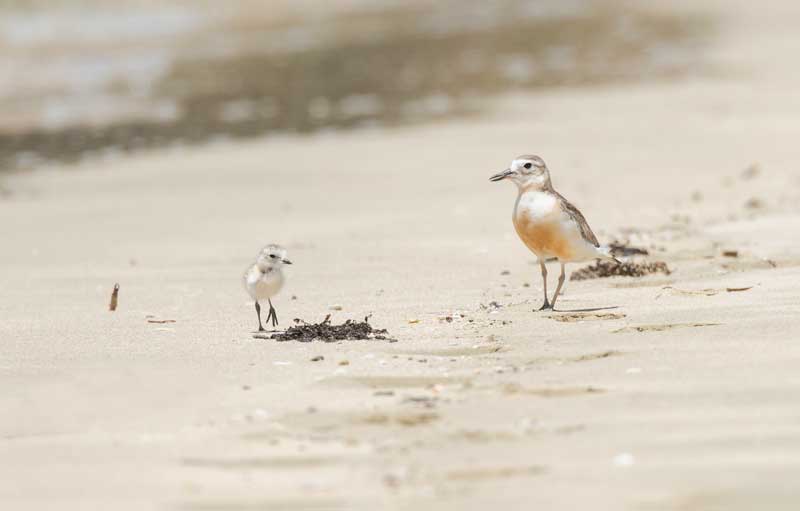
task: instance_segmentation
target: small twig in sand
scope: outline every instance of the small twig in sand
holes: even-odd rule
[[[109,311],[115,311],[117,307],[118,303],[118,296],[120,287],[119,283],[115,283],[111,296],[109,304]]]

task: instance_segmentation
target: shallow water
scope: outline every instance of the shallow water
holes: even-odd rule
[[[481,112],[488,96],[506,91],[676,77],[699,65],[696,49],[708,31],[708,21],[622,8],[617,4],[593,1],[538,1],[506,0],[489,5],[474,0],[453,2],[372,3],[300,16],[294,10],[271,16],[243,1],[233,3],[221,16],[209,5],[199,9],[184,3],[95,8],[95,16],[85,16],[85,8],[71,1],[25,11],[6,6],[0,29],[0,64],[11,72],[0,78],[0,105],[6,113],[0,124],[0,169],[31,168],[46,160],[73,161],[88,154],[112,154],[177,143],[200,143],[219,137],[249,137],[274,132],[309,132],[369,125],[403,124]]]

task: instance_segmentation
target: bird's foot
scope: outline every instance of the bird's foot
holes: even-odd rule
[[[549,310],[553,310],[553,306],[548,302],[547,301],[537,310],[542,311]]]

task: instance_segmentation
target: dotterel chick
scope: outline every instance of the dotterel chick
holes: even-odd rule
[[[494,182],[509,179],[517,185],[519,193],[515,204],[512,218],[516,231],[523,242],[539,259],[544,286],[544,303],[540,310],[553,309],[565,279],[565,263],[585,261],[599,258],[616,260],[606,247],[601,247],[597,239],[580,211],[553,188],[549,171],[545,163],[540,157],[533,155],[523,155],[514,159],[508,169],[491,177],[490,181]],[[549,258],[556,258],[561,266],[561,272],[552,302],[548,301],[547,286],[547,272],[545,261]]]
[[[259,331],[264,331],[260,314],[261,309],[259,301],[266,299],[269,304],[269,312],[266,320],[268,324],[271,319],[273,328],[279,325],[275,309],[270,300],[280,291],[283,286],[285,279],[282,269],[284,265],[292,264],[286,257],[287,251],[282,247],[272,243],[262,249],[257,256],[255,263],[250,266],[245,273],[243,279],[244,286],[248,293],[255,302],[255,307],[258,317]]]

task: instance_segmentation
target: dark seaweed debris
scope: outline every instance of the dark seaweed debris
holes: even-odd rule
[[[639,277],[654,273],[663,273],[667,275],[672,274],[665,262],[646,262],[640,263],[626,262],[620,263],[609,261],[599,261],[593,265],[576,271],[571,274],[570,280],[584,280],[596,278],[603,278],[617,276]]]
[[[609,247],[611,254],[617,257],[627,257],[635,255],[649,255],[649,251],[646,249],[632,246],[627,243],[616,241],[609,245]]]
[[[391,342],[397,341],[386,336],[388,333],[386,329],[375,329],[369,324],[367,316],[362,322],[347,320],[343,324],[335,325],[330,322],[330,314],[321,323],[310,324],[295,318],[296,325],[292,326],[284,332],[272,334],[271,338],[280,341],[288,341],[309,342],[314,341],[333,342],[345,340],[385,340]]]

